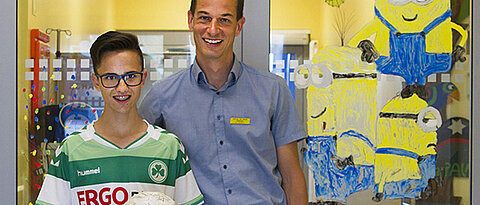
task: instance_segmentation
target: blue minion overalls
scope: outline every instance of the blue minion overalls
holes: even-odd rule
[[[420,85],[425,85],[426,77],[433,73],[444,72],[450,70],[452,61],[452,57],[450,53],[427,53],[426,50],[425,36],[438,25],[448,19],[451,15],[451,10],[446,11],[444,14],[438,17],[425,27],[421,33],[401,33],[381,15],[377,8],[375,8],[375,13],[381,22],[390,29],[389,37],[390,45],[390,56],[381,56],[376,62],[378,71],[385,74],[391,74],[400,76],[404,78],[407,85],[412,85],[416,83]]]

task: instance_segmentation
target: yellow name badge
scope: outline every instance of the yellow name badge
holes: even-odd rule
[[[248,125],[250,124],[250,118],[237,118],[233,117],[231,118],[230,119],[230,124]]]

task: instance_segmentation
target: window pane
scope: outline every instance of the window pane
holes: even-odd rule
[[[104,103],[100,93],[94,88],[90,78],[93,67],[89,52],[90,46],[99,35],[110,30],[115,30],[134,33],[138,36],[141,47],[144,53],[145,65],[148,75],[141,97],[146,94],[152,83],[190,65],[194,54],[187,22],[186,12],[190,5],[190,1],[165,0],[161,1],[153,0],[132,1],[128,0],[75,0],[71,1],[57,0],[20,0],[18,4],[18,23],[19,27],[18,38],[18,89],[18,118],[22,119],[18,125],[18,186],[24,189],[18,188],[18,204],[27,204],[35,202],[55,149],[65,137],[102,116]]]
[[[270,70],[286,79],[300,109],[308,131],[309,138],[303,153],[305,166],[308,173],[309,201],[316,203],[335,201],[350,204],[377,204],[378,199],[388,204],[469,204],[470,193],[469,154],[471,95],[470,85],[471,67],[469,32],[471,28],[470,1],[413,1],[402,5],[386,0],[363,0],[355,1],[333,0],[317,1],[309,0],[293,3],[287,0],[271,1],[271,37]],[[455,58],[461,53],[462,58]]]

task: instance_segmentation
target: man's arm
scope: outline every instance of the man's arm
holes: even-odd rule
[[[161,111],[163,108],[164,104],[166,101],[163,97],[165,96],[159,93],[163,93],[162,92],[157,84],[154,84],[150,90],[148,92],[142,101],[139,107],[138,112],[141,117],[142,118],[148,121],[149,123],[154,124],[163,128],[165,128],[165,123],[164,125],[163,117]]]
[[[300,167],[298,154],[297,149],[297,141],[278,147],[277,148],[278,167],[282,178],[282,183],[281,185],[284,190],[286,194],[287,202],[288,205],[299,204],[308,204],[306,185],[305,179],[302,171]]]

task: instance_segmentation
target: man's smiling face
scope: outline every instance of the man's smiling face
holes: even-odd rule
[[[196,52],[197,58],[206,59],[217,59],[224,58],[227,56],[233,56],[233,45],[235,37],[239,35],[243,26],[245,20],[242,16],[237,22],[236,10],[237,2],[233,0],[198,0],[196,6],[195,13],[188,12],[188,18],[189,28],[193,31],[196,48]]]

